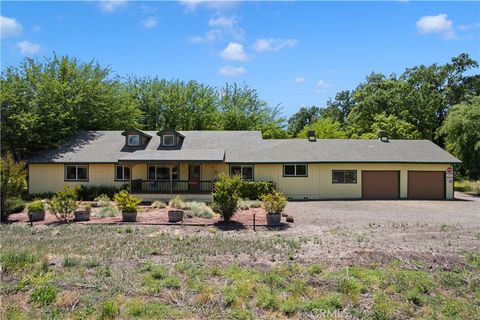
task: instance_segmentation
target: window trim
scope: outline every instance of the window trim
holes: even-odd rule
[[[132,168],[131,168],[126,165],[124,165],[116,164],[114,167],[114,173],[115,181],[129,181],[132,176]],[[130,172],[130,178],[126,179],[119,179],[117,175],[117,167],[119,167],[119,166],[123,167],[122,173],[124,178],[125,174],[125,168],[129,168]]]
[[[164,134],[162,137],[162,146],[169,147],[175,146],[175,135],[173,134]],[[172,137],[172,144],[165,144],[165,137],[168,137],[166,136],[171,137]]]
[[[358,170],[350,169],[341,169],[339,170],[332,170],[332,184],[357,184],[358,182]],[[345,173],[347,172],[354,172],[355,174],[355,181],[353,182],[346,182],[345,179]],[[334,179],[334,172],[342,172],[344,173],[344,177],[343,182],[335,182]]]
[[[240,171],[242,180],[249,181],[255,181],[255,168],[254,164],[229,164],[229,173],[230,177],[232,175],[231,168],[234,166],[240,166]],[[243,167],[251,167],[252,169],[252,178],[250,179],[244,179],[243,174]]]
[[[170,181],[170,178],[166,179],[158,179],[156,178],[157,174],[157,167],[165,167],[169,169],[170,171],[170,167],[168,165],[156,164],[147,164],[146,177],[148,181],[161,181],[159,180],[166,181]],[[175,166],[177,167],[177,175],[178,175],[177,179],[172,179],[172,181],[179,181],[181,180],[180,169],[180,164],[176,164]],[[155,167],[155,178],[153,179],[152,180],[149,176],[149,168],[151,167]]]
[[[308,177],[308,163],[284,163],[283,166],[283,172],[282,170],[283,177]],[[291,166],[293,165],[294,167],[294,174],[292,175],[286,175],[285,172],[285,166]],[[297,175],[297,167],[298,165],[302,165],[305,166],[305,175]]]
[[[77,182],[75,181],[88,182],[89,180],[89,164],[65,164],[64,167],[64,181],[69,182]],[[74,179],[68,179],[67,176],[67,167],[76,167],[76,178]],[[85,179],[78,179],[78,167],[85,167],[87,171],[87,178]]]
[[[128,134],[127,137],[127,146],[137,147],[141,145],[141,135],[139,134]],[[137,136],[138,138],[138,144],[131,144],[129,140],[130,135],[131,136]]]

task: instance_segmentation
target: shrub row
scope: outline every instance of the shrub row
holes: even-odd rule
[[[120,192],[118,191],[126,190],[128,186],[127,184],[126,184],[121,187],[107,186],[88,186],[82,185],[78,191],[78,199],[84,201],[93,201],[98,197],[105,194],[106,195],[110,198],[113,198],[114,194]]]
[[[244,199],[257,200],[263,196],[271,193],[276,190],[274,183],[269,181],[246,181],[242,180],[239,187],[239,197]]]

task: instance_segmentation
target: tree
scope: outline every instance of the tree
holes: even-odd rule
[[[217,109],[218,97],[216,89],[209,86],[200,84],[194,81],[185,82],[177,80],[173,81],[161,80],[157,78],[130,78],[127,84],[128,89],[133,98],[139,102],[138,108],[142,111],[143,115],[141,122],[143,127],[152,130],[157,130],[167,127],[174,128],[178,130],[217,130],[221,128],[219,111]]]
[[[397,117],[393,115],[387,115],[383,113],[374,117],[374,122],[371,127],[371,132],[363,134],[360,138],[365,139],[374,139],[378,138],[378,133],[382,130],[387,131],[389,138],[394,139],[413,139],[413,140],[421,138],[421,134],[414,125]]]
[[[453,106],[446,118],[439,133],[444,136],[446,143],[446,149],[463,161],[462,165],[460,169],[460,173],[472,179],[480,179],[480,95],[472,98],[467,102]]]
[[[7,153],[5,156],[0,159],[1,191],[1,220],[4,221],[7,216],[7,199],[14,197],[20,197],[22,193],[26,190],[27,186],[26,178],[27,174],[25,167],[25,163],[21,162],[15,162],[11,154]]]
[[[296,113],[288,119],[288,132],[292,137],[296,137],[301,130],[306,126],[310,125],[317,120],[320,116],[320,108],[316,107],[317,106],[313,106],[308,108],[307,107],[303,107]]]
[[[219,102],[219,110],[221,114],[220,121],[221,121],[223,130],[263,130],[264,128],[281,127],[284,119],[279,116],[281,109],[278,107],[269,107],[267,101],[260,98],[257,91],[245,84],[241,86],[235,84],[231,85],[227,84],[224,88],[220,89],[218,93],[220,97]]]
[[[299,133],[297,137],[306,138],[309,130],[314,130],[317,138],[322,139],[342,139],[347,138],[347,134],[341,127],[340,123],[330,118],[321,118],[310,125],[303,128]]]
[[[2,119],[2,154],[8,151],[12,153],[15,159],[22,159],[30,156],[41,150],[56,147],[63,140],[82,130],[118,130],[136,126],[141,115],[136,103],[117,79],[111,79],[110,69],[102,67],[96,62],[83,63],[74,58],[66,56],[58,57],[54,54],[53,58],[47,59],[42,63],[28,58],[23,61],[19,67],[8,66],[2,74],[0,100]]]
[[[327,102],[327,107],[320,110],[320,117],[329,117],[337,121],[345,128],[347,120],[350,112],[355,103],[352,94],[352,92],[348,90],[344,90],[337,93],[334,99],[329,99]]]

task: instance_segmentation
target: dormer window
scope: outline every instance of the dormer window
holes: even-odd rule
[[[128,146],[140,146],[140,135],[128,135],[127,138],[127,142]]]
[[[175,144],[175,136],[173,135],[169,135],[165,134],[167,135],[163,135],[163,146],[174,146]]]
[[[125,130],[121,134],[126,137],[125,138],[125,146],[130,147],[142,147],[147,145],[152,137],[151,135],[145,132],[138,129],[133,128]]]

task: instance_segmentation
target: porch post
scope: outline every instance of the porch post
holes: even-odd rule
[[[169,164],[169,169],[170,185],[170,192],[172,195],[173,191],[173,170],[174,166],[175,165]]]
[[[133,170],[134,164],[128,164],[127,167],[128,167],[130,171],[129,180],[129,193],[132,193],[132,182]]]

